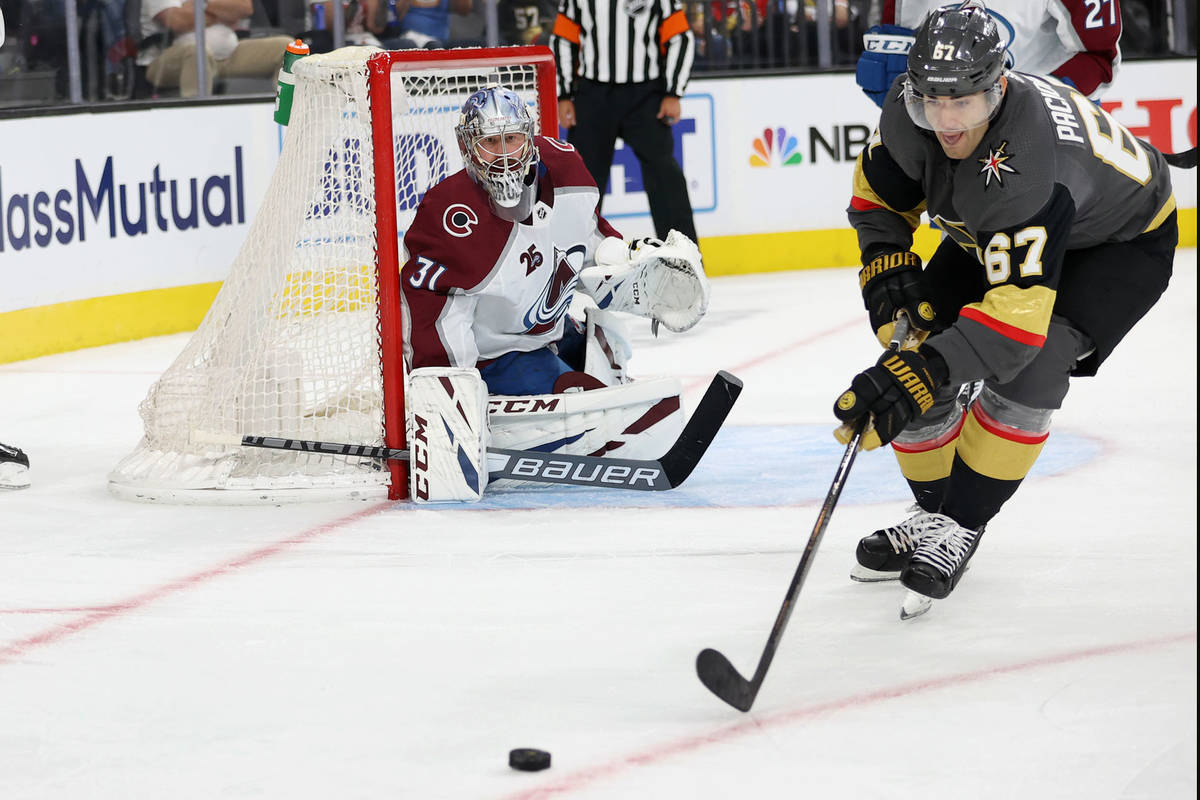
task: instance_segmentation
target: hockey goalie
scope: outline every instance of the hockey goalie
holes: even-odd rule
[[[415,455],[410,465],[410,496],[419,502],[478,501],[488,481],[486,447],[656,459],[674,442],[684,424],[678,379],[631,381],[626,371],[631,350],[621,331],[621,313],[643,317],[676,333],[691,329],[706,313],[709,290],[696,243],[674,230],[665,239],[627,242],[598,212],[599,192],[578,153],[567,143],[536,135],[533,119],[521,98],[505,87],[491,85],[469,96],[455,130],[465,167],[428,190],[403,241],[409,257],[401,272],[408,436]]]

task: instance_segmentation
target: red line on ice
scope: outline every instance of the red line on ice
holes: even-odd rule
[[[175,580],[151,589],[120,602],[87,610],[80,616],[0,647],[0,665],[12,662],[39,647],[57,642],[67,637],[134,610],[140,609],[156,601],[251,565],[340,529],[346,525],[390,507],[392,503],[377,503],[365,509],[290,537],[259,548],[205,570]]]
[[[983,669],[889,687],[820,704],[760,716],[746,717],[745,721],[720,728],[712,732],[667,742],[629,756],[573,772],[554,782],[506,796],[503,800],[542,800],[568,794],[596,782],[615,777],[635,767],[653,766],[674,756],[689,754],[710,745],[724,744],[746,734],[773,727],[780,727],[840,710],[856,709],[897,698],[986,680],[997,676],[1093,658],[1125,653],[1196,640],[1196,631],[1135,641],[1094,647]],[[714,697],[710,701],[719,705],[721,701]]]

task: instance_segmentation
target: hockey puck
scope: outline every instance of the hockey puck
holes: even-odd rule
[[[548,751],[532,748],[519,748],[509,751],[509,766],[519,771],[539,771],[549,768],[551,764],[551,755]]]

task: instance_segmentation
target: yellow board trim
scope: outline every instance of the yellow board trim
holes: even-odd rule
[[[192,330],[199,325],[221,286],[221,282],[216,282],[81,300],[0,313],[0,364],[66,351]]]
[[[726,236],[703,237],[699,244],[708,276],[740,275],[801,269],[813,269],[859,265],[861,260],[857,237],[854,229],[841,229]],[[925,259],[932,255],[940,242],[940,234],[924,225],[914,233],[914,250]]]
[[[198,326],[220,287],[218,282],[81,300],[0,313],[0,364],[71,350],[191,330]],[[699,244],[709,276],[739,275],[805,269],[858,266],[860,262],[856,233],[848,227],[844,229],[704,237]],[[1179,209],[1180,247],[1197,247],[1197,209]],[[914,250],[926,261],[940,244],[940,234],[924,225],[914,233]]]

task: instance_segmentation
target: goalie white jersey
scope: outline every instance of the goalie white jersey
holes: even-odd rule
[[[439,366],[474,367],[510,352],[530,352],[562,338],[564,321],[581,269],[593,262],[596,248],[605,237],[620,235],[597,212],[599,193],[575,148],[558,140],[536,137],[539,154],[537,201],[529,218],[517,224],[500,218],[491,212],[487,194],[463,171],[446,178],[427,193],[404,240],[410,258],[402,269],[401,282],[404,311],[404,356],[408,369]]]

